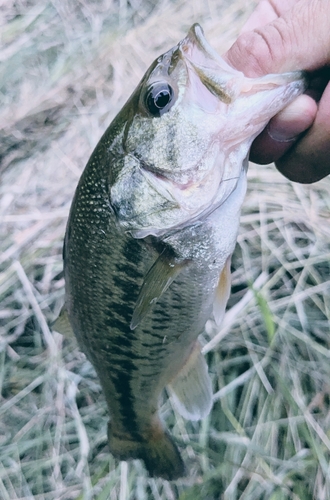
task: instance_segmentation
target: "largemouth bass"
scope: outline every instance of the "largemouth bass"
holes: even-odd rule
[[[230,67],[208,44],[199,25],[194,24],[186,37],[152,64],[134,92],[98,143],[80,179],[70,211],[64,246],[64,266],[66,289],[66,304],[58,323],[63,325],[67,314],[75,336],[98,374],[110,413],[108,440],[111,453],[120,459],[138,458],[143,460],[150,475],[172,480],[185,475],[184,463],[176,446],[162,424],[158,412],[160,393],[167,387],[179,412],[187,419],[197,420],[207,415],[212,408],[212,388],[205,360],[201,353],[198,337],[210,316],[220,325],[230,290],[230,259],[235,247],[241,207],[245,193],[249,149],[253,139],[264,127],[269,119],[304,90],[304,76],[299,72],[251,79]]]

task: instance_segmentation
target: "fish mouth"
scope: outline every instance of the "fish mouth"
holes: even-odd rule
[[[152,165],[150,165],[139,159],[140,167],[143,172],[150,174],[154,177],[161,182],[167,183],[176,187],[176,189],[183,190],[188,189],[194,185],[197,185],[200,181],[194,183],[191,179],[186,182],[179,182],[172,179],[164,173],[164,171]],[[187,172],[184,173],[187,174]],[[150,178],[150,176],[147,177]]]
[[[193,49],[196,48],[202,53],[204,58],[206,57],[210,59],[218,61],[222,64],[223,60],[216,51],[212,47],[208,42],[204,34],[204,31],[198,23],[194,23],[191,27],[186,37],[181,41],[179,45],[181,49],[185,56],[189,58],[192,54]]]
[[[198,174],[200,164],[204,161],[205,154],[197,164],[186,170],[180,173],[178,172],[173,175],[173,172],[168,172],[156,167],[152,164],[146,162],[136,154],[131,155],[139,162],[139,167],[149,180],[153,179],[153,184],[159,181],[164,187],[166,184],[171,192],[173,187],[173,189],[183,191],[196,188],[200,185],[204,183],[205,179],[211,175],[211,171],[214,167],[203,171]],[[171,195],[171,200],[173,199]]]
[[[196,23],[190,29],[186,37],[180,42],[179,47],[184,58],[210,92],[227,105],[231,104],[241,96],[247,97],[265,91],[272,91],[280,87],[296,82],[298,87],[306,89],[308,77],[304,71],[297,71],[285,73],[264,75],[258,78],[248,78],[241,72],[230,66],[209,44],[200,25]]]
[[[155,190],[168,201],[174,204],[176,208],[185,213],[184,220],[179,222],[179,226],[188,221],[190,223],[201,217],[205,217],[223,203],[235,188],[240,175],[230,175],[227,171],[226,173],[217,168],[216,165],[204,172],[196,178],[191,177],[183,182],[180,182],[165,175],[164,172],[139,160],[141,171],[146,180],[152,187]]]
[[[196,73],[201,82],[208,90],[225,104],[231,104],[238,92],[239,82],[245,77],[242,73],[229,66],[224,60],[211,46],[208,42],[200,25],[196,23],[190,29],[187,35],[179,44],[179,48],[183,58],[191,69]]]

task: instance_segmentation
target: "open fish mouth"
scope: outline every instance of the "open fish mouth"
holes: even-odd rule
[[[208,89],[213,94],[226,104],[230,104],[242,94],[246,97],[263,91],[272,90],[295,81],[297,82],[297,87],[301,92],[301,88],[307,86],[307,74],[301,71],[297,71],[279,74],[272,74],[263,76],[259,78],[248,78],[241,72],[232,67],[214,50],[205,37],[202,27],[196,23],[190,29],[187,36],[180,42],[179,46],[185,58],[199,77],[201,81]]]
[[[190,29],[187,35],[179,44],[179,46],[185,57],[189,59],[192,59],[194,49],[198,49],[203,55],[203,58],[205,62],[205,56],[211,60],[219,61],[223,66],[223,60],[217,52],[212,47],[208,42],[204,34],[202,27],[196,22]],[[228,69],[232,71],[232,69],[228,64]],[[199,61],[195,60],[196,64]]]
[[[200,25],[196,23],[190,29],[187,36],[183,39],[179,45],[184,58],[198,76],[204,86],[221,101],[226,104],[230,104],[240,91],[240,85],[236,85],[244,78],[244,74],[236,70],[229,66],[211,46],[208,42],[204,35],[204,31]]]
[[[222,205],[234,191],[242,171],[247,168],[248,151],[252,142],[273,115],[303,90],[304,80],[301,72],[265,76],[258,78],[246,78],[243,73],[229,66],[208,43],[200,26],[195,23],[186,37],[175,47],[157,59],[142,81],[138,101],[138,111],[132,120],[125,123],[125,167],[111,185],[110,198],[119,225],[139,238],[152,234],[158,236],[202,219]],[[142,146],[146,137],[149,141],[147,148]]]

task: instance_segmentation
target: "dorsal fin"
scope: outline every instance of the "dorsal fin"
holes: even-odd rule
[[[175,257],[173,253],[165,249],[159,256],[151,268],[150,268],[145,277],[135,306],[130,326],[131,329],[134,330],[161,296],[167,289],[186,264],[187,265],[188,261],[180,261]]]

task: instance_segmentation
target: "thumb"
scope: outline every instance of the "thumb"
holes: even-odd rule
[[[236,41],[224,57],[230,65],[243,72],[246,76],[253,77],[271,73],[279,73],[296,70],[302,70],[313,71],[330,63],[330,11],[329,2],[322,0],[300,0],[282,15],[270,23],[248,32],[244,32]]]

